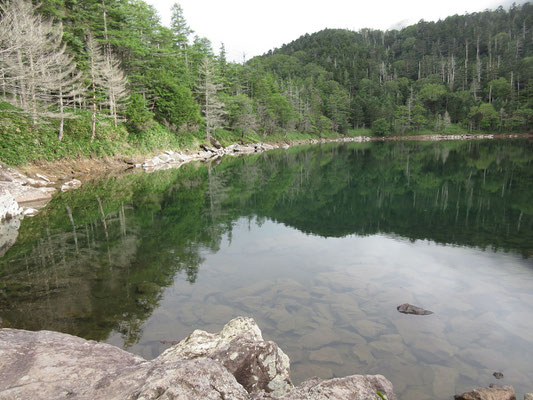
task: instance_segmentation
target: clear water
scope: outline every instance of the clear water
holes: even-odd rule
[[[481,142],[353,144],[304,147],[235,159],[230,158],[207,165],[198,164],[152,174],[136,173],[88,184],[78,191],[59,195],[37,218],[23,220],[17,243],[0,260],[0,319],[3,327],[56,330],[110,343],[151,359],[195,329],[218,331],[233,316],[246,315],[255,318],[267,339],[275,341],[291,358],[291,372],[295,383],[315,375],[324,378],[353,374],[380,373],[391,379],[401,400],[449,399],[456,393],[492,383],[512,384],[520,395],[533,390],[533,143],[519,141]],[[432,316],[401,315],[395,307],[406,302],[432,310]],[[497,370],[505,374],[501,381],[491,376]]]

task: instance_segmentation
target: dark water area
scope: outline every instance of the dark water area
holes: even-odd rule
[[[157,356],[175,340],[181,340],[195,329],[217,331],[234,316],[245,315],[256,319],[266,339],[275,341],[290,357],[292,377],[297,382],[315,375],[326,378],[357,374],[383,374],[391,380],[401,400],[449,399],[456,393],[492,383],[513,385],[519,394],[533,391],[533,142],[509,141],[336,144],[293,148],[238,158],[225,158],[209,164],[193,164],[152,174],[134,173],[88,184],[77,191],[60,194],[36,217],[23,220],[17,242],[0,260],[0,315],[2,327],[54,330],[113,344],[149,359]],[[403,315],[395,308],[407,302],[435,312],[426,316]],[[505,378],[496,381],[492,373],[501,370]]]

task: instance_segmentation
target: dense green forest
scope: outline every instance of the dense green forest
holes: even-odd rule
[[[209,40],[194,35],[179,4],[173,5],[170,27],[163,26],[154,8],[141,0],[44,0],[34,5],[28,0],[0,0],[0,78],[2,101],[0,105],[0,161],[16,164],[43,158],[51,159],[79,155],[124,153],[153,150],[167,146],[183,147],[216,137],[220,140],[279,140],[299,132],[307,135],[330,136],[364,134],[385,135],[414,133],[482,131],[493,132],[527,132],[533,128],[533,10],[530,3],[460,16],[456,15],[437,22],[423,22],[398,30],[384,31],[364,29],[358,32],[328,29],[302,37],[269,53],[240,64],[227,61],[224,46],[214,50]]]

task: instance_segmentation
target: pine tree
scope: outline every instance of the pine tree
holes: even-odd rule
[[[171,8],[171,28],[175,35],[176,43],[179,49],[185,49],[187,46],[189,41],[189,37],[194,31],[190,29],[184,17],[184,13],[182,7],[178,3],[174,3],[174,4]]]

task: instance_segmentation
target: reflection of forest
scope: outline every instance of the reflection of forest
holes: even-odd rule
[[[191,283],[195,281],[202,258],[202,248],[216,252],[223,234],[231,235],[233,221],[241,217],[269,218],[297,228],[303,232],[325,236],[366,235],[381,232],[400,235],[412,239],[427,239],[445,243],[512,250],[530,257],[533,240],[532,170],[531,165],[533,147],[529,142],[503,142],[397,143],[333,145],[298,148],[235,159],[225,159],[209,166],[195,165],[154,174],[135,174],[87,185],[79,191],[60,195],[37,217],[24,221],[17,242],[0,261],[0,315],[4,325],[26,329],[52,329],[98,340],[104,339],[114,330],[121,332],[127,344],[136,342],[141,333],[141,325],[156,307],[164,288],[172,283],[176,273],[184,272]]]

